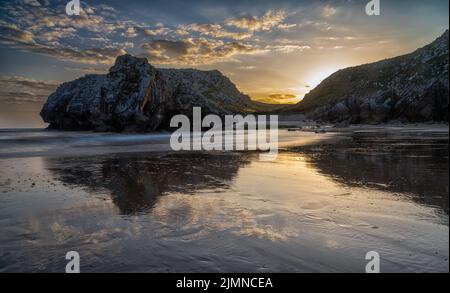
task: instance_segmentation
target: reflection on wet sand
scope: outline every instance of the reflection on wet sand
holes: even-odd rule
[[[448,206],[448,179],[448,137],[433,137],[417,140],[361,133],[342,144],[322,145],[281,152],[275,162],[261,162],[257,153],[179,153],[175,154],[127,153],[88,156],[13,158],[0,160],[0,172],[7,180],[0,185],[0,221],[4,228],[0,234],[0,271],[64,271],[66,251],[75,250],[81,252],[83,272],[113,272],[363,272],[366,263],[365,254],[372,249],[383,255],[383,272],[448,272]]]
[[[182,155],[176,154],[161,156],[138,154],[135,155],[98,157],[64,158],[46,158],[47,168],[56,175],[59,180],[69,184],[84,187],[94,191],[104,188],[110,191],[113,202],[118,206],[122,214],[130,215],[147,211],[152,208],[159,196],[168,192],[190,194],[202,189],[226,189],[241,166],[248,164],[250,155],[238,154],[222,154],[211,156],[200,154],[186,154]]]
[[[440,207],[444,213],[448,214],[449,193],[449,159],[448,136],[415,136],[408,135],[407,139],[386,134],[368,132],[354,134],[353,140],[340,144],[316,146],[303,148],[298,151],[310,165],[321,173],[346,186],[373,188],[394,194],[410,196],[412,200],[424,205]],[[94,191],[103,188],[110,190],[113,201],[124,215],[148,211],[154,204],[158,196],[168,192],[175,193],[193,194],[197,191],[211,189],[226,189],[241,168],[258,159],[257,154],[243,153],[227,153],[210,155],[196,153],[163,155],[159,156],[142,154],[70,158],[46,158],[47,169],[56,174],[58,179],[66,183],[89,188]]]
[[[302,151],[308,156],[311,165],[325,175],[347,186],[365,187],[377,189],[399,195],[405,195],[420,204],[439,207],[443,213],[449,214],[449,140],[447,134],[409,134],[405,135],[393,134],[384,134],[368,132],[361,132],[354,135],[352,141],[348,141],[344,144],[340,144],[309,148]]]

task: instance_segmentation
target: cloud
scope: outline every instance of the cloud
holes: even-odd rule
[[[225,30],[220,24],[191,24],[185,28],[185,31],[192,31],[201,33],[202,35],[211,36],[217,38],[227,38],[235,40],[242,40],[250,38],[253,34],[250,32],[233,32]]]
[[[270,94],[266,96],[263,96],[257,97],[254,99],[260,102],[271,104],[293,104],[298,103],[299,99],[297,95],[291,94],[282,94],[276,93],[278,94]]]
[[[299,98],[297,95],[288,93],[277,93],[275,94],[259,94],[253,95],[253,99],[259,102],[270,104],[295,104],[299,102]]]
[[[273,11],[275,10],[268,10],[262,17],[254,16],[250,16],[238,18],[230,18],[225,21],[228,26],[233,26],[242,29],[246,29],[252,31],[269,31],[272,29],[280,26],[285,27],[282,24],[288,14],[283,10]]]
[[[129,38],[133,38],[138,36],[137,30],[133,27],[128,27],[124,33],[122,34]]]
[[[148,52],[150,57],[161,58],[168,58],[166,59],[174,58],[178,58],[181,56],[187,55],[190,47],[193,47],[190,43],[182,41],[158,40],[148,43],[143,43],[142,48]]]
[[[4,44],[24,43],[30,43],[34,42],[34,37],[33,33],[30,32],[19,28],[15,25],[13,24],[8,24],[2,21],[0,21],[0,42]]]
[[[322,21],[308,20],[309,21],[305,21],[297,25],[298,28],[301,29],[312,29],[316,30],[320,32],[324,32],[329,31],[333,29],[333,27],[330,23],[326,21]]]
[[[137,30],[142,32],[145,36],[162,36],[166,35],[171,31],[169,28],[165,27],[159,27],[154,29],[138,27]]]
[[[175,35],[180,36],[186,36],[190,34],[189,30],[188,30],[187,26],[179,26],[175,32]]]
[[[247,66],[240,66],[239,68],[243,70],[253,70],[257,68],[256,66],[249,65]]]
[[[111,32],[111,25],[114,25],[114,18],[110,17],[106,17],[101,14],[104,8],[95,8],[82,2],[82,5],[79,16],[74,17],[66,15],[62,10],[63,6],[49,7],[51,6],[34,6],[27,4],[17,5],[11,5],[4,10],[8,16],[14,16],[14,18],[10,18],[15,24],[34,32],[47,30],[47,29],[56,27],[63,28],[67,28],[82,29],[93,32]]]
[[[117,56],[126,53],[147,55],[154,64],[193,65],[210,64],[215,62],[234,61],[236,56],[274,51],[287,53],[306,48],[293,44],[281,44],[273,40],[265,40],[263,32],[269,32],[273,29],[290,30],[298,25],[285,23],[287,13],[283,10],[269,10],[261,16],[250,16],[238,18],[227,18],[221,23],[202,23],[180,24],[174,28],[159,22],[149,24],[119,17],[119,13],[112,7],[104,5],[93,6],[82,1],[81,16],[71,17],[60,11],[64,5],[50,7],[39,1],[40,7],[28,1],[19,5],[6,4],[1,10],[5,12],[0,18],[0,43],[20,50],[52,57],[59,60],[91,65],[100,64],[112,64]],[[253,36],[258,31],[258,37]]]
[[[283,100],[296,99],[297,97],[296,95],[290,94],[272,94],[268,96],[270,97],[268,98],[279,100]]]
[[[278,25],[278,27],[279,29],[288,30],[292,28],[297,27],[297,24],[282,24]]]
[[[21,0],[22,3],[28,5],[35,7],[39,7],[42,5],[36,0]]]
[[[311,49],[311,47],[306,45],[300,44],[279,44],[275,45],[272,45],[266,46],[266,50],[270,51],[274,51],[284,53],[291,53],[295,51],[302,51]]]
[[[104,5],[100,5],[96,7],[90,6],[82,2],[82,8],[80,16],[70,17],[58,10],[59,6],[55,7],[32,5],[32,2],[21,2],[21,6],[10,3],[0,9],[6,12],[0,17],[0,43],[20,50],[52,57],[64,61],[91,64],[112,64],[117,56],[126,53],[126,49],[131,48],[135,45],[126,40],[122,42],[113,40],[111,34],[117,35],[121,32],[127,38],[137,37],[137,32],[134,28],[137,24],[132,21],[117,20],[115,17],[103,16],[101,12],[105,11],[111,14],[115,13],[114,8]],[[91,40],[90,45],[79,40]]]
[[[70,27],[66,28],[57,27],[53,29],[48,31],[41,32],[38,36],[34,37],[39,41],[54,42],[58,42],[63,38],[74,36],[76,31],[75,29]]]
[[[60,60],[78,63],[93,64],[113,64],[116,57],[128,53],[124,48],[118,48],[106,46],[101,48],[94,48],[82,49],[66,47],[62,47],[57,44],[42,45],[36,43],[25,44],[16,44],[15,47],[29,52],[49,56]]]
[[[236,41],[226,43],[220,40],[211,40],[203,38],[188,38],[188,39],[176,41],[168,40],[157,40],[143,44],[141,47],[144,51],[144,55],[149,58],[150,62],[157,64],[195,65],[204,64],[208,64],[225,60],[229,60],[234,56],[244,54],[254,54],[262,52],[263,50],[249,44],[240,43]]]
[[[130,48],[129,42],[116,42],[107,36],[122,29],[126,37],[134,37],[138,34],[133,30],[134,22],[120,21],[113,18],[102,16],[100,12],[105,11],[112,13],[116,11],[111,7],[102,5],[97,7],[89,6],[83,2],[80,16],[70,17],[57,9],[63,6],[50,7],[36,1],[23,1],[19,3],[9,3],[1,7],[0,28],[0,43],[20,50],[52,57],[61,60],[79,63],[96,64],[112,64],[116,56],[126,53],[125,49]],[[90,48],[78,40],[82,38],[83,40],[90,39],[101,40],[102,46]]]
[[[14,76],[8,76],[0,75],[0,102],[8,104],[37,103],[43,103],[49,95],[53,92],[60,83],[59,81],[42,81],[34,79],[22,77]]]
[[[337,9],[334,7],[330,5],[327,5],[322,8],[322,10],[321,15],[326,18],[330,17],[336,14],[337,13]]]

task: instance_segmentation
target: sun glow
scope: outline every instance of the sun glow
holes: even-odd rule
[[[315,88],[317,86],[324,80],[330,76],[332,74],[337,71],[340,67],[337,67],[333,68],[323,68],[312,73],[311,76],[310,81],[309,79],[308,86],[309,86],[311,90]]]
[[[297,93],[298,102],[299,101],[303,100],[304,96],[314,89],[316,87],[324,80],[341,68],[345,68],[345,66],[333,66],[335,67],[319,68],[316,70],[311,71],[310,73],[306,73],[306,76],[309,76],[309,78],[305,80],[301,81],[302,85],[294,89]]]

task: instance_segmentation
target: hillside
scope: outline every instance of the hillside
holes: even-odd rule
[[[410,54],[369,64],[343,69],[333,74],[305,96],[304,100],[293,106],[285,108],[283,112],[294,113],[305,113],[313,119],[338,122],[345,121],[351,123],[376,122],[384,122],[394,120],[399,120],[412,122],[425,121],[448,121],[449,86],[448,77],[448,70],[449,58],[448,54],[449,40],[449,34],[448,29],[444,34],[432,43]]]

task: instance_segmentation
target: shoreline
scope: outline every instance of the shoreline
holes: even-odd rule
[[[172,151],[169,142],[171,133],[167,132],[143,133],[117,133],[107,132],[103,133],[88,131],[67,131],[40,129],[0,129],[0,145],[2,149],[0,159],[43,156],[74,156],[103,155],[119,153],[131,153],[135,152],[144,153],[215,153],[249,152],[264,153],[260,151],[239,150],[221,151],[207,151],[203,150],[193,151]],[[320,127],[326,131],[318,133],[314,130],[315,125],[309,124],[306,129],[291,131],[287,128],[279,128],[278,148],[280,152],[301,148],[327,144],[331,145],[351,140],[355,134],[366,133],[388,133],[392,135],[397,134],[401,136],[416,134],[435,134],[448,138],[449,130],[448,124],[416,124],[400,125],[396,124],[376,125],[355,125],[347,127],[338,127],[330,125]],[[23,137],[17,137],[18,132]]]

